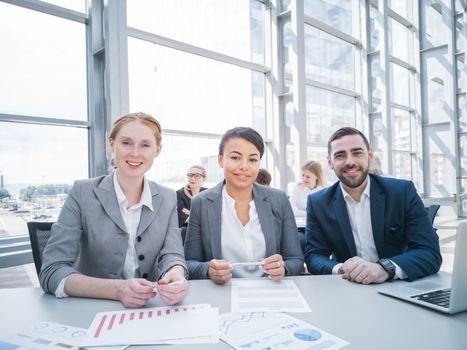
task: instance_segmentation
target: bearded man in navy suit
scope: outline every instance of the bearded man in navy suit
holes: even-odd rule
[[[438,237],[427,216],[424,206],[411,181],[390,178],[369,174],[369,163],[373,158],[373,151],[363,133],[353,128],[345,127],[334,132],[328,143],[328,162],[339,180],[333,185],[308,197],[307,208],[306,239],[306,264],[311,274],[341,274],[344,279],[363,284],[380,283],[394,279],[406,279],[410,281],[435,273],[439,270],[442,261]]]

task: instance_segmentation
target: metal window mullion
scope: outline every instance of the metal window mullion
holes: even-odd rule
[[[309,79],[305,79],[305,85],[307,86],[311,86],[315,87],[329,91],[357,98],[361,97],[361,95],[355,91],[350,90],[331,85],[314,80]]]
[[[54,118],[24,115],[8,114],[0,113],[0,122],[11,122],[15,123],[36,124],[51,126],[71,127],[80,128],[89,128],[90,125],[85,121],[71,120],[59,118]]]
[[[381,108],[383,124],[386,128],[383,139],[386,139],[385,150],[383,147],[382,151],[383,155],[387,153],[387,164],[389,173],[394,173],[394,158],[392,152],[393,144],[392,131],[393,133],[391,107],[390,103],[391,99],[390,89],[391,91],[389,52],[388,21],[388,7],[387,0],[380,0],[378,4],[378,10],[382,20],[382,38],[383,42],[380,48],[380,61],[383,67],[384,75],[384,94],[382,94],[382,101]]]
[[[107,172],[106,141],[106,131],[111,122],[106,112],[105,99],[105,58],[103,13],[104,9],[103,0],[87,1],[89,20],[86,31],[87,82],[88,104],[88,119],[91,127],[88,133],[88,148],[89,170],[89,177],[94,177],[108,173]]]
[[[389,8],[388,9],[388,16],[395,20],[406,27],[410,29],[414,27],[414,25],[408,20],[404,17],[399,14],[393,10]]]
[[[295,35],[293,42],[292,64],[293,74],[293,83],[292,87],[293,95],[293,101],[295,113],[295,123],[293,132],[299,144],[295,146],[295,151],[299,154],[295,156],[295,160],[298,160],[298,164],[303,164],[307,158],[307,144],[306,140],[307,132],[306,107],[306,92],[305,79],[306,75],[305,60],[305,33],[304,10],[304,0],[299,0],[291,3],[291,24],[292,30]],[[286,179],[294,181],[299,178],[298,166],[291,170],[295,173],[295,179]]]
[[[307,15],[304,15],[304,23],[325,32],[331,35],[349,43],[357,46],[360,47],[362,46],[361,41],[346,33],[340,31],[331,26],[328,25],[322,22]]]
[[[88,16],[83,13],[45,2],[41,1],[33,0],[0,0],[3,2],[11,4],[20,7],[32,10],[38,12],[74,21],[80,23],[86,24],[88,20]]]
[[[192,45],[179,41],[141,30],[132,27],[128,27],[128,36],[153,43],[159,45],[185,52],[221,62],[226,63],[267,74],[271,69],[266,66],[227,55]]]
[[[451,31],[452,31],[451,36],[452,68],[452,89],[453,93],[452,95],[454,127],[454,139],[455,157],[457,161],[455,166],[456,180],[456,197],[460,199],[461,193],[462,182],[459,178],[462,173],[462,169],[461,156],[463,152],[460,148],[460,140],[459,133],[461,130],[459,120],[459,108],[457,91],[458,89],[458,81],[459,81],[457,65],[458,64],[456,52],[457,50],[457,33],[456,21],[455,0],[451,0],[451,24],[452,22]],[[458,215],[462,214],[463,212],[462,200],[457,200],[457,211]],[[466,24],[464,20],[464,27]]]

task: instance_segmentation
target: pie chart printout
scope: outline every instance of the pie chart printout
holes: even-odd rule
[[[300,329],[296,331],[295,330],[294,335],[295,337],[303,341],[309,341],[307,342],[315,341],[321,338],[321,333],[318,331],[314,329]]]

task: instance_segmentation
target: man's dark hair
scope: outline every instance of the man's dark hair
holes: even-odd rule
[[[225,143],[231,139],[239,138],[247,141],[253,144],[258,150],[260,154],[260,159],[264,153],[264,143],[263,139],[259,133],[255,130],[249,127],[236,127],[226,131],[222,137],[219,146],[219,155],[223,155]]]
[[[330,137],[328,143],[328,155],[331,156],[331,144],[332,142],[341,138],[345,136],[353,135],[357,135],[361,136],[368,150],[370,149],[370,146],[368,140],[364,134],[359,130],[355,128],[351,127],[342,127],[333,133]]]

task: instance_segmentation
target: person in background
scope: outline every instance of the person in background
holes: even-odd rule
[[[372,160],[370,160],[369,167],[369,173],[371,174],[378,175],[382,175],[382,166],[380,158],[376,155],[374,155]]]
[[[289,198],[294,215],[298,225],[298,231],[300,243],[303,252],[305,252],[305,231],[306,209],[308,195],[322,189],[325,185],[325,181],[322,168],[319,162],[311,160],[304,163],[301,169],[301,181],[293,187]]]
[[[298,241],[297,230],[292,210],[285,193],[279,190],[255,184],[264,150],[264,142],[259,133],[252,128],[244,127],[237,127],[227,131],[222,137],[219,145],[218,162],[224,173],[224,181],[194,197],[191,204],[190,217],[185,244],[185,251],[190,279],[210,279],[216,283],[221,284],[229,282],[232,277],[254,277],[267,276],[273,280],[281,280],[286,275],[299,275],[303,269],[303,255]]]
[[[174,191],[148,180],[145,175],[161,151],[161,126],[156,119],[146,113],[132,113],[124,116],[115,121],[110,131],[108,145],[112,153],[112,164],[115,169],[110,174],[75,182],[60,213],[58,220],[52,227],[51,236],[43,253],[43,262],[39,277],[44,292],[55,294],[58,298],[70,296],[119,300],[126,307],[142,307],[158,293],[166,304],[177,304],[188,293],[187,272],[182,243],[177,223],[176,196]]]
[[[264,169],[265,168],[260,168],[256,179],[256,183],[266,186],[270,186],[271,180],[272,182],[272,177],[268,170]]]
[[[181,229],[182,241],[185,242],[186,230],[189,222],[191,199],[195,196],[202,191],[206,190],[206,188],[201,186],[204,184],[207,174],[206,169],[201,165],[193,165],[188,169],[187,178],[187,183],[181,189],[177,190],[177,200],[178,218],[179,226]]]
[[[423,203],[411,181],[385,177],[369,174],[369,164],[373,157],[373,150],[362,132],[354,128],[344,127],[333,133],[328,142],[328,162],[339,180],[333,185],[308,197],[306,232],[306,261],[308,269],[312,274],[342,274],[342,278],[361,284],[380,283],[394,279],[406,279],[411,281],[437,272],[441,266],[442,258],[440,253],[439,240],[426,213]]]

